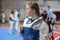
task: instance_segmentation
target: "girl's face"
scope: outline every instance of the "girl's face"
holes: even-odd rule
[[[29,5],[26,5],[26,12],[28,16],[34,15],[32,14],[34,13],[33,9],[30,8]]]

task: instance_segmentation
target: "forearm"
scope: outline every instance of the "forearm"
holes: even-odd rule
[[[40,24],[36,24],[38,25],[34,25],[32,28],[35,30],[39,30]]]
[[[8,18],[12,21],[15,21],[15,19],[10,17]]]

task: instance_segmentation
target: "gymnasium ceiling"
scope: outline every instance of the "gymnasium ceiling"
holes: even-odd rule
[[[39,1],[37,0],[20,0],[23,1]],[[46,1],[60,1],[60,0],[43,0]]]
[[[20,1],[40,1],[38,0],[19,0]],[[60,1],[60,0],[43,0],[46,1]],[[15,1],[19,1],[17,0],[15,0]],[[4,0],[5,2],[6,0]],[[10,1],[8,0],[6,1]],[[2,0],[2,1],[3,1],[3,0]]]
[[[46,1],[60,1],[60,0],[43,0]]]

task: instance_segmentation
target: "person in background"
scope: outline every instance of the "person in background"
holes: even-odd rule
[[[2,12],[2,23],[5,23],[5,14],[6,13]]]
[[[15,24],[15,28],[18,33],[19,34],[20,34],[20,30],[19,25],[21,13],[20,15],[20,8],[16,8],[18,9],[16,10],[14,16],[15,14],[15,22],[16,20]]]
[[[9,22],[10,26],[8,34],[9,34],[9,35],[13,33],[13,28],[15,28],[15,20],[14,13],[14,9],[11,9],[11,12],[9,18]]]
[[[50,6],[46,6],[48,7],[47,13],[47,17],[46,20],[47,18],[47,23],[49,27],[49,34],[52,30],[51,29],[50,23],[51,25],[51,17],[53,13],[53,12]]]

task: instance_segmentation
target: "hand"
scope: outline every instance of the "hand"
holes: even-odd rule
[[[47,22],[47,19],[44,20]]]
[[[22,36],[23,27],[20,26],[20,33]]]
[[[34,31],[35,30],[39,30],[38,27],[39,26],[33,26]]]

